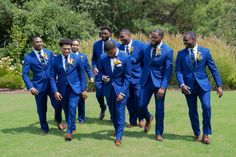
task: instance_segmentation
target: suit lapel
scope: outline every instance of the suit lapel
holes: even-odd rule
[[[36,63],[38,63],[42,68],[43,66],[43,65],[39,60],[37,56],[34,51],[31,52],[32,56],[32,57],[35,62]]]
[[[186,47],[185,51],[187,58],[186,57],[187,61],[187,62],[192,70],[193,71],[194,71],[194,67],[193,67],[191,59],[191,56],[187,48]]]
[[[111,64],[111,60],[109,56],[106,57],[106,62],[108,75],[112,75],[113,71],[112,73]],[[114,72],[114,69],[113,70]]]

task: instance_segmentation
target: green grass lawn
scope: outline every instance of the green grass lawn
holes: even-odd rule
[[[121,147],[114,146],[114,137],[112,136],[113,126],[110,122],[108,111],[104,121],[98,120],[99,106],[96,101],[94,93],[90,93],[86,103],[86,124],[82,125],[77,123],[77,131],[72,142],[65,142],[63,137],[65,133],[58,130],[53,120],[53,110],[50,104],[48,106],[48,112],[47,114],[50,130],[48,135],[41,134],[34,99],[30,94],[0,94],[0,157],[49,157],[47,156],[64,157],[85,157],[89,156],[94,157],[133,157],[183,157],[236,157],[236,91],[226,91],[221,99],[218,99],[215,92],[212,92],[211,98],[212,106],[212,122],[213,134],[211,137],[211,145],[206,145],[193,141],[193,136],[188,116],[187,107],[184,96],[178,91],[172,90],[167,92],[165,106],[165,121],[164,142],[159,142],[155,141],[154,127],[156,123],[152,123],[152,127],[148,134],[144,133],[142,129],[137,127],[131,128],[125,128]],[[152,99],[149,105],[150,110],[154,115],[154,99]],[[129,119],[127,115],[126,121]],[[201,109],[199,104],[199,111]]]

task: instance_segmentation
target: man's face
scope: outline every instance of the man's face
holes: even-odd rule
[[[65,45],[61,46],[61,50],[63,55],[66,57],[70,54],[71,49],[71,45],[67,45],[63,44]]]
[[[106,51],[107,55],[112,58],[116,56],[115,55],[117,51],[117,49],[115,48],[113,49],[112,49],[108,51]]]
[[[39,37],[35,38],[34,38],[32,42],[33,46],[34,49],[38,51],[42,50],[43,46],[43,43],[41,38]]]
[[[151,43],[153,47],[155,47],[159,44],[161,43],[162,39],[162,37],[156,32],[152,32],[151,37]]]
[[[126,32],[121,32],[120,34],[120,38],[119,36],[121,42],[123,43],[121,44],[128,45],[131,40],[131,36]]]
[[[78,52],[80,47],[80,43],[77,41],[73,41],[72,44],[71,51],[74,53]]]
[[[196,39],[193,38],[189,35],[184,35],[183,40],[183,42],[186,48],[193,48],[196,44]]]
[[[104,29],[105,30],[101,30],[101,38],[103,41],[107,41],[111,36],[112,35],[108,30]]]

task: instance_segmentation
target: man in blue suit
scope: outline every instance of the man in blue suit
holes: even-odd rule
[[[76,116],[76,109],[81,96],[85,100],[87,96],[86,89],[86,78],[82,61],[78,57],[75,53],[70,53],[71,51],[71,40],[66,39],[62,39],[59,44],[62,52],[62,53],[55,57],[53,66],[52,67],[50,78],[51,88],[57,101],[61,102],[63,106],[67,109],[65,113],[66,113],[66,118],[68,125],[67,134],[66,132],[65,139],[67,141],[71,141],[72,139],[72,134],[75,132],[76,128],[75,122]],[[58,79],[56,83],[55,78],[57,75]]]
[[[210,95],[211,87],[206,71],[206,66],[208,66],[216,83],[217,88],[217,92],[220,98],[223,94],[222,83],[221,79],[211,55],[209,49],[202,47],[197,44],[197,39],[195,33],[191,31],[184,33],[183,37],[183,41],[186,48],[178,52],[176,63],[176,67],[175,71],[177,80],[182,90],[182,92],[186,98],[189,110],[189,116],[191,123],[194,135],[195,141],[201,141],[205,144],[209,144],[210,142],[208,135],[212,134],[210,119],[211,121],[211,114]],[[202,106],[203,114],[203,135],[201,140],[200,136],[199,119],[198,115],[197,106],[197,97],[199,97]]]
[[[144,120],[139,116],[138,115],[138,109],[137,109],[139,101],[140,101],[140,89],[141,87],[139,83],[139,80],[141,76],[142,71],[141,64],[139,63],[132,63],[131,66],[131,81],[129,87],[129,91],[130,95],[128,99],[127,100],[127,107],[129,114],[129,120],[130,124],[126,127],[130,128],[134,126],[137,126],[137,118],[139,121],[139,125],[141,128],[144,127]],[[137,40],[133,40],[131,37],[131,32],[127,29],[122,29],[120,32],[120,37],[119,37],[122,43],[119,47],[119,49],[123,51],[127,54],[130,55],[130,59],[131,58],[136,55],[140,55],[139,54],[141,51],[144,44],[141,41]]]
[[[156,123],[155,132],[157,141],[163,141],[164,119],[164,102],[166,90],[169,84],[172,72],[173,56],[173,50],[165,44],[162,40],[164,36],[164,30],[158,29],[151,32],[151,43],[144,46],[144,47],[140,54],[137,58],[138,60],[142,60],[143,64],[143,68],[142,73],[140,80],[141,88],[141,100],[139,106],[139,112],[146,120],[144,131],[147,132],[150,130],[151,124],[152,119],[153,121],[153,116],[149,112],[147,107],[153,94],[155,98],[155,103],[156,115],[155,113]]]
[[[36,103],[37,107],[37,111],[39,118],[41,129],[43,133],[48,133],[49,129],[46,117],[47,107],[47,96],[49,96],[51,101],[52,106],[54,107],[55,113],[55,120],[59,129],[62,130],[67,127],[65,126],[67,125],[60,123],[62,122],[62,118],[61,114],[62,108],[56,101],[50,89],[49,78],[51,67],[53,63],[53,59],[54,57],[53,53],[49,50],[43,48],[43,43],[42,39],[38,36],[36,36],[32,38],[33,50],[29,54],[24,56],[24,62],[22,72],[22,77],[28,90],[32,93],[31,94],[35,96]],[[33,76],[32,80],[31,80],[29,75],[30,71],[32,72]]]
[[[131,71],[131,64],[130,59],[128,55],[122,52],[116,47],[114,42],[110,40],[108,40],[107,42],[106,40],[104,47],[107,54],[103,54],[101,57],[101,62],[100,67],[99,78],[102,79],[103,83],[103,93],[106,98],[109,109],[111,114],[112,120],[114,125],[116,138],[115,143],[116,146],[120,146],[124,129],[125,121],[125,109],[127,98],[128,96],[129,98],[129,87]]]
[[[73,39],[72,42],[72,46],[71,51],[77,55],[81,60],[83,63],[85,71],[89,79],[88,82],[91,83],[92,83],[94,79],[93,78],[93,74],[91,68],[89,64],[87,55],[79,51],[80,45],[80,40],[78,39]],[[80,100],[78,104],[78,120],[80,124],[83,124],[85,121],[85,100],[82,98],[80,98]]]
[[[105,117],[106,105],[104,100],[103,89],[102,83],[103,82],[99,81],[98,77],[97,77],[100,70],[99,67],[100,62],[100,58],[101,54],[105,53],[104,46],[104,42],[108,40],[111,40],[115,42],[117,47],[119,47],[119,43],[115,41],[111,38],[112,36],[112,32],[111,28],[107,26],[102,26],[100,30],[101,30],[100,37],[101,35],[101,40],[95,42],[93,46],[92,59],[92,67],[95,77],[95,81],[96,95],[97,101],[98,101],[100,105],[101,111],[99,115],[99,119],[101,120]]]

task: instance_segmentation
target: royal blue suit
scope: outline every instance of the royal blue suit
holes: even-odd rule
[[[114,67],[113,72],[111,66],[111,61],[110,57],[106,54],[101,55],[101,65],[100,70],[99,77],[101,80],[103,75],[109,76],[110,80],[107,84],[103,82],[103,93],[106,98],[111,116],[113,121],[114,126],[116,133],[116,139],[118,140],[122,140],[123,130],[124,132],[125,118],[125,107],[127,99],[128,96],[129,98],[129,87],[131,71],[131,64],[130,59],[128,55],[118,50],[119,51],[117,57],[117,58],[121,63],[117,65],[114,65]],[[117,101],[117,97],[121,92],[124,96],[124,99],[121,101]]]
[[[176,70],[175,68],[176,76],[177,80],[179,84],[180,85],[184,84],[190,87],[191,94],[189,95],[185,95],[189,109],[189,115],[193,131],[196,137],[200,135],[199,121],[197,109],[197,97],[199,97],[202,105],[203,113],[203,133],[204,135],[208,135],[212,133],[210,121],[211,117],[210,93],[211,87],[206,71],[206,66],[208,66],[209,70],[210,70],[215,81],[217,86],[222,86],[222,82],[220,76],[218,72],[215,64],[210,53],[209,49],[198,46],[198,54],[202,55],[198,55],[195,66],[192,63],[190,53],[188,49],[186,48],[178,52],[176,63]]]
[[[104,46],[104,42],[103,40],[99,40],[95,42],[93,46],[92,59],[92,69],[97,68],[100,72],[99,66],[100,68],[100,58],[101,54],[105,53]],[[96,93],[96,97],[100,105],[101,111],[105,113],[106,107],[104,100],[103,90],[102,81],[101,83],[96,75],[95,78],[95,83]],[[111,40],[115,43],[118,48],[120,44],[116,41],[112,39]]]
[[[70,62],[69,69],[66,71],[63,66],[63,63],[62,58],[63,60],[62,54],[60,54],[56,57],[55,57],[53,66],[51,71],[50,78],[51,88],[53,93],[59,92],[62,96],[63,97],[61,101],[62,105],[69,110],[67,111],[66,112],[66,118],[68,125],[67,133],[72,133],[76,128],[75,122],[76,114],[76,108],[80,99],[81,93],[86,90],[86,78],[83,64],[81,60],[76,54],[70,53]],[[56,83],[55,78],[57,75],[58,79]]]
[[[46,65],[42,64],[40,60],[38,58],[34,51],[30,52],[29,54],[24,56],[24,62],[22,70],[22,77],[28,90],[29,90],[34,87],[35,88],[39,91],[39,95],[35,95],[36,104],[37,106],[37,110],[40,122],[41,129],[46,132],[49,130],[46,118],[47,106],[47,95],[49,95],[51,102],[51,103],[55,110],[55,120],[60,123],[61,123],[62,119],[61,114],[62,107],[58,104],[57,103],[54,97],[53,93],[51,93],[49,79],[50,74],[54,56],[52,52],[51,51],[46,49],[42,49],[42,50],[45,54],[44,60],[45,60]],[[30,71],[32,71],[33,76],[31,81],[29,74]]]
[[[91,68],[89,64],[87,55],[83,53],[79,52],[76,53],[83,63],[85,71],[87,75],[90,80],[93,79],[93,74]],[[81,97],[79,102],[78,105],[78,118],[79,122],[83,123],[85,120],[85,100]]]
[[[140,87],[139,81],[141,76],[142,70],[142,66],[140,62],[138,63],[131,63],[131,81],[129,87],[129,91],[130,95],[128,99],[127,100],[127,104],[126,104],[129,114],[129,121],[131,125],[136,125],[137,123],[137,118],[139,118],[139,120],[143,119],[139,116],[138,115],[138,103],[140,100]],[[130,50],[126,48],[127,46],[128,45],[121,44],[119,47],[119,49],[126,52],[130,57],[131,58],[135,56],[138,56],[141,51],[144,44],[141,41],[137,40],[132,40],[131,46]]]
[[[173,56],[173,50],[164,43],[163,43],[160,48],[161,50],[160,54],[152,57],[152,45],[150,44],[146,44],[143,48],[140,54],[141,55],[137,57],[137,59],[142,61],[143,63],[143,67],[142,74],[140,79],[141,89],[141,100],[139,104],[139,111],[142,116],[148,121],[150,120],[150,114],[147,107],[153,94],[155,98],[155,106],[156,112],[155,116],[156,120],[156,124],[155,131],[156,135],[161,135],[163,134],[164,126],[164,104],[165,94],[161,99],[157,99],[156,95],[159,88],[162,88],[167,89],[171,76],[172,72]],[[131,60],[135,62],[135,59]]]

